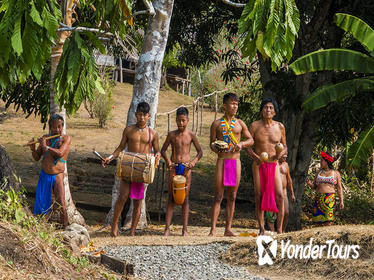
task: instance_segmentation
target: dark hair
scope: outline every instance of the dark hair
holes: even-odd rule
[[[333,162],[330,162],[325,159],[322,157],[321,158],[326,162],[327,162],[329,169],[333,169],[332,170],[334,169],[333,163],[335,160],[334,158],[329,152],[325,151],[326,154],[332,158],[333,158]]]
[[[182,115],[186,115],[184,116],[188,117],[188,113],[189,113],[187,108],[185,107],[182,107],[178,108],[176,112],[176,116]]]
[[[264,98],[261,103],[260,108],[260,112],[262,112],[264,106],[268,103],[272,103],[274,107],[275,112],[277,115],[278,111],[278,104],[276,100],[272,98],[268,97],[266,98]]]
[[[51,126],[53,122],[53,121],[57,120],[61,120],[62,122],[63,127],[64,125],[64,120],[62,116],[58,114],[53,114],[52,116],[51,114],[49,121],[48,120],[48,125]]]
[[[137,108],[136,112],[141,112],[145,114],[148,114],[150,110],[150,107],[148,103],[143,101],[144,102],[140,102],[137,106]]]
[[[223,98],[223,104],[226,104],[229,100],[238,101],[239,101],[239,100],[238,96],[234,93],[232,92],[228,92],[230,93],[226,93]]]

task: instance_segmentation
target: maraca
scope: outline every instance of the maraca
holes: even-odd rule
[[[263,151],[260,155],[260,158],[261,162],[267,162],[268,160],[268,153],[264,152]]]
[[[280,142],[276,144],[275,147],[276,153],[278,154],[283,151],[284,147],[282,143],[280,143]]]

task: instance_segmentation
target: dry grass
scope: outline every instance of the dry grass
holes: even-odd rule
[[[25,231],[17,226],[9,224],[5,222],[0,222],[0,279],[105,279],[102,274],[112,275],[114,279],[126,279],[125,277],[114,273],[101,266],[92,264],[87,261],[86,265],[74,264],[63,257],[61,252],[62,248],[53,246],[43,239],[39,238],[37,228]]]
[[[370,279],[374,279],[374,226],[362,225],[346,225],[344,226],[337,226],[313,228],[301,231],[282,234],[276,236],[278,243],[278,247],[277,258],[272,266],[266,265],[262,267],[258,266],[257,248],[256,241],[254,238],[246,242],[238,242],[229,250],[222,257],[225,262],[236,265],[244,266],[250,271],[268,275],[282,275],[288,279],[294,278],[309,279],[348,279],[353,280]],[[321,259],[311,260],[307,260],[280,258],[280,240],[286,241],[290,239],[292,244],[308,244],[311,237],[314,239],[312,244],[326,244],[326,241],[334,239],[337,244],[351,245],[356,244],[360,246],[358,259],[328,259],[324,257]]]

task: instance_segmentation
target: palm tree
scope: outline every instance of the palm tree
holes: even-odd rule
[[[346,98],[361,92],[374,91],[374,31],[370,26],[360,19],[348,14],[339,13],[335,15],[334,21],[337,25],[347,32],[351,33],[365,48],[368,54],[343,48],[322,50],[316,51],[301,57],[291,64],[290,67],[296,75],[317,71],[327,70],[340,71],[348,70],[363,74],[362,77],[344,81],[336,84],[330,84],[319,88],[310,94],[306,99],[303,104],[304,109],[311,111],[316,110],[325,106],[332,102],[343,102]],[[368,129],[360,133],[356,141],[348,148],[347,155],[347,164],[351,167],[357,167],[366,162],[374,147],[374,125]]]

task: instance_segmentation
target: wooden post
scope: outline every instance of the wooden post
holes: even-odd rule
[[[217,118],[218,105],[217,96],[217,92],[215,95],[215,111],[214,122]]]
[[[177,80],[176,83],[176,91],[179,92],[179,84]]]
[[[198,134],[199,120],[199,100],[196,105],[196,129],[195,133],[196,135]]]
[[[168,114],[168,134],[170,131],[170,123],[171,125],[170,118],[170,114]]]
[[[192,93],[191,84],[191,82],[188,82],[188,93],[191,98]]]
[[[204,100],[202,97],[201,106],[200,121],[200,134],[199,134],[201,137],[202,129],[203,114],[203,110]]]
[[[119,75],[120,79],[120,83],[123,83],[123,79],[122,64],[122,57],[119,57],[120,61],[119,59],[119,67],[120,67],[119,71],[120,71]]]
[[[182,93],[184,96],[185,86],[185,82],[183,79],[182,88]]]
[[[195,119],[195,99],[193,102],[193,107],[192,105],[193,109],[193,113],[192,111],[193,115],[192,130],[193,131],[194,131]]]

